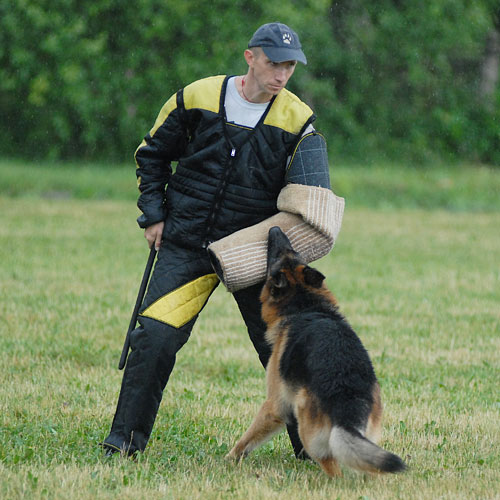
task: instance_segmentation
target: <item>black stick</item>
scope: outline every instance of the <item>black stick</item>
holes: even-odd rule
[[[142,304],[156,254],[155,246],[153,242],[143,276],[136,302],[126,336],[118,368],[120,371],[124,368],[128,355],[130,344],[130,335],[137,323],[138,312]]]

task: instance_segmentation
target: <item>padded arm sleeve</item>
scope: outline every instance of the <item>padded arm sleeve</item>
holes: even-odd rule
[[[296,147],[287,167],[287,173],[286,177],[287,183],[300,184],[326,188],[330,188],[330,183],[328,159],[326,142],[323,136],[318,131],[317,133],[311,125],[301,138]]]
[[[314,261],[327,254],[332,248],[340,230],[345,203],[343,198],[338,197],[329,189],[319,187],[296,184],[288,184],[280,193],[277,203],[279,213],[255,225],[241,230],[211,244],[208,248],[213,267],[221,280],[231,292],[262,282],[265,278],[267,262],[267,240],[269,228],[279,226],[287,235],[294,249],[300,253],[307,262]]]

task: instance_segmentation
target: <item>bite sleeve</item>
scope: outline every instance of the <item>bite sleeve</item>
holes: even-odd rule
[[[288,237],[294,249],[309,263],[327,254],[333,247],[341,227],[345,203],[344,199],[335,195],[330,189],[298,184],[288,184],[281,191],[277,201],[279,213],[257,224],[236,232],[209,245],[208,250],[214,269],[228,290],[233,292],[263,281],[266,275],[267,257],[267,241],[269,228],[279,226]]]

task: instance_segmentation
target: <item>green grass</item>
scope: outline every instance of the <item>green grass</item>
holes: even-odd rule
[[[422,198],[400,197],[400,206],[348,197],[343,226],[335,251],[317,263],[338,299],[342,309],[370,351],[382,388],[385,407],[383,445],[407,459],[411,469],[402,475],[371,478],[346,470],[343,478],[331,481],[315,464],[295,461],[284,433],[236,466],[225,462],[224,455],[249,424],[265,395],[264,376],[230,295],[219,287],[201,316],[186,347],[182,349],[167,389],[147,452],[135,462],[117,457],[106,461],[95,444],[106,435],[113,415],[122,375],[116,367],[148,250],[134,219],[138,214],[132,197],[111,185],[127,177],[118,167],[109,174],[90,166],[67,175],[68,199],[44,194],[32,175],[46,185],[55,186],[65,170],[15,165],[29,187],[20,197],[5,180],[9,175],[0,163],[2,225],[0,229],[0,349],[2,353],[0,376],[0,498],[109,499],[213,499],[304,499],[495,499],[500,491],[499,371],[500,333],[500,211],[494,198],[481,199],[480,186],[498,187],[500,173],[480,170],[481,174],[455,172],[450,178],[469,180],[438,209],[422,209]],[[375,175],[362,168],[344,167],[338,169],[338,187],[363,185],[362,172],[375,183]],[[110,199],[94,199],[95,186],[85,196],[76,194],[88,182],[107,186]],[[398,174],[412,192],[418,192],[420,172]],[[379,196],[388,199],[393,175],[378,185]],[[431,199],[439,200],[437,183],[430,183]],[[383,182],[390,184],[384,195]]]

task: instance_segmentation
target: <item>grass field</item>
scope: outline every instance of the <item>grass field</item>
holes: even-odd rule
[[[115,456],[105,460],[96,444],[106,435],[113,416],[122,374],[116,366],[148,250],[138,228],[129,172],[118,169],[77,168],[65,170],[0,162],[0,296],[0,498],[108,499],[375,499],[500,499],[499,361],[500,337],[500,171],[472,168],[415,170],[340,168],[333,178],[348,201],[343,226],[335,251],[317,263],[347,316],[370,352],[381,383],[385,408],[383,446],[403,456],[411,468],[405,474],[371,478],[346,470],[343,478],[331,481],[312,463],[295,461],[285,434],[281,434],[237,466],[225,462],[224,455],[250,422],[265,396],[264,376],[230,295],[219,287],[201,316],[186,347],[180,353],[146,453],[135,462]],[[125,186],[122,196],[116,186]]]

